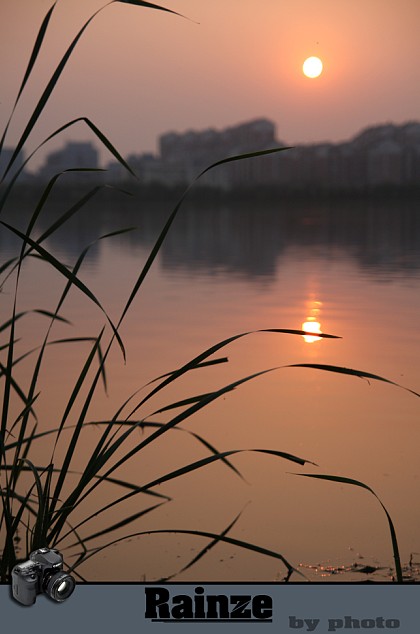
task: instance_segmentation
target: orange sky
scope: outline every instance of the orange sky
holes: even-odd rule
[[[420,85],[418,67],[420,20],[420,0],[221,0],[161,0],[165,6],[189,16],[200,24],[165,13],[116,2],[101,12],[85,32],[30,142],[30,147],[69,119],[85,115],[104,131],[123,154],[155,150],[157,135],[170,130],[220,128],[263,116],[276,122],[278,138],[288,143],[347,139],[368,125],[391,121],[398,123],[420,118]],[[0,123],[5,121],[15,98],[39,25],[52,2],[43,0],[0,0]],[[20,107],[8,142],[12,144],[46,80],[77,29],[104,2],[97,0],[58,0],[44,52]],[[301,63],[310,55],[317,55],[324,61],[324,74],[314,81],[303,77]],[[69,139],[94,138],[81,124],[49,147],[53,148]],[[108,160],[107,152],[101,152],[102,160]]]

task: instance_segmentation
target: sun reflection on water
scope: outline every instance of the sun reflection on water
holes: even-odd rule
[[[302,325],[302,330],[314,334],[303,335],[304,341],[307,343],[313,343],[323,339],[315,334],[322,333],[321,329],[321,325],[318,319],[322,302],[318,301],[310,300],[308,303],[308,315],[305,322]]]

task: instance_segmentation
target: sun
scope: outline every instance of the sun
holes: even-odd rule
[[[304,75],[309,78],[315,78],[319,76],[322,72],[323,68],[323,64],[321,60],[317,57],[312,56],[306,59],[302,67]]]

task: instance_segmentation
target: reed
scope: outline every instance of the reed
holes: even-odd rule
[[[233,341],[256,334],[252,332],[239,333],[215,344],[180,367],[151,381],[144,388],[141,399],[136,393],[129,396],[107,420],[91,420],[93,399],[101,386],[107,383],[107,359],[116,343],[125,359],[125,348],[120,332],[122,323],[138,294],[183,203],[197,179],[216,167],[235,161],[257,159],[261,156],[289,148],[276,148],[226,158],[206,168],[185,191],[169,215],[121,310],[118,320],[113,320],[95,294],[82,280],[79,274],[88,252],[98,240],[106,240],[131,229],[123,229],[98,237],[96,241],[86,246],[72,266],[60,261],[46,245],[46,241],[84,208],[103,186],[93,187],[56,219],[37,238],[38,222],[59,180],[65,179],[67,172],[78,171],[77,167],[55,175],[44,188],[24,230],[5,220],[0,220],[1,230],[10,232],[20,240],[20,247],[14,257],[0,263],[1,289],[11,285],[13,298],[10,316],[0,325],[5,341],[1,348],[0,376],[3,392],[0,428],[0,491],[2,506],[0,521],[0,581],[7,582],[15,564],[35,549],[46,545],[77,553],[72,569],[81,579],[80,566],[98,552],[130,536],[116,537],[117,532],[171,501],[170,497],[156,490],[158,486],[219,461],[236,477],[243,477],[229,458],[243,450],[220,451],[200,435],[182,428],[181,424],[219,398],[264,374],[296,366],[272,368],[246,376],[213,391],[168,403],[147,416],[143,414],[150,400],[190,372],[226,363],[227,357],[216,355]],[[81,342],[88,343],[90,348],[62,409],[60,421],[54,429],[44,427],[37,415],[40,373],[46,362],[46,353],[50,346],[77,346]],[[99,141],[128,172],[136,176],[114,145],[90,119],[81,117],[65,124],[48,136],[28,157],[10,179],[6,179],[35,127],[76,45],[95,16],[109,5],[124,0],[113,0],[92,15],[77,33],[49,80],[22,133],[4,173],[0,204],[1,215],[24,167],[40,148],[77,122],[85,123]],[[131,459],[140,460],[142,451],[149,445],[158,443],[160,437],[175,431],[191,435],[209,453],[206,457],[172,471],[163,471],[159,477],[145,483],[130,482],[117,477],[119,469]],[[23,263],[33,257],[41,259],[60,274],[64,285],[61,295],[53,310],[42,307],[27,311],[18,311]],[[104,325],[96,336],[52,339],[54,323],[68,321],[62,310],[70,291],[75,288],[103,313]],[[189,568],[221,541],[280,560],[287,570],[286,581],[293,573],[302,574],[281,554],[229,536],[240,516],[218,534],[195,530],[159,529],[134,533],[138,535],[174,532],[198,536],[206,539],[206,545],[182,570]],[[18,356],[19,321],[37,314],[46,319],[45,333],[41,345]],[[55,8],[56,1],[47,13],[39,30],[27,68],[9,119],[0,140],[0,154],[4,147],[11,121],[37,60]],[[109,510],[122,508],[124,502],[135,496],[149,496],[151,505],[133,514],[124,516],[99,530],[89,528],[91,522]],[[93,451],[82,472],[74,473],[73,466],[85,433],[93,424],[101,431]],[[116,485],[121,493],[104,507],[91,509],[90,501],[95,490],[106,483]],[[315,369],[394,383],[378,375],[335,366],[295,364]],[[311,461],[276,449],[253,448],[248,450],[302,465]],[[383,506],[388,519],[398,582],[403,580],[395,530],[388,512]],[[29,358],[32,363],[28,385],[21,385],[18,378],[19,365]],[[51,449],[50,459],[44,464],[38,464],[38,444],[47,440]],[[260,331],[280,335],[302,336],[303,330],[274,328]],[[366,485],[354,480],[323,475],[311,476],[346,483],[373,491]],[[124,3],[160,11],[175,12],[156,4],[131,0]],[[69,437],[63,457],[58,460],[56,450],[64,433]],[[171,412],[171,419],[164,424],[153,419],[164,412]],[[139,442],[133,442],[139,429],[149,432]],[[103,546],[94,545],[105,535],[109,540]],[[333,335],[321,334],[326,338],[337,338]],[[16,416],[16,402],[20,405]]]

